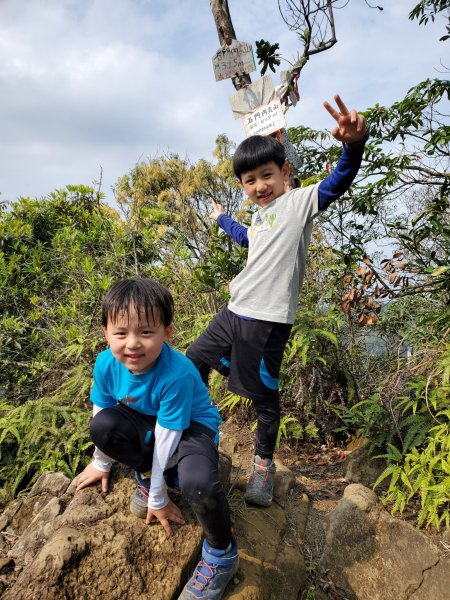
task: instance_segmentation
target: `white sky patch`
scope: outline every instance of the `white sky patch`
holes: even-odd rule
[[[233,118],[228,100],[234,89],[230,80],[215,82],[211,59],[220,44],[207,0],[179,0],[175,3],[153,0],[0,0],[0,199],[11,200],[19,196],[41,197],[66,184],[93,184],[103,168],[102,189],[112,201],[111,188],[120,176],[130,171],[138,161],[170,152],[195,160],[202,158],[210,160],[216,136],[226,132],[235,143],[245,138],[242,124]],[[321,103],[338,92],[348,105],[362,110],[377,103],[389,104],[402,98],[408,89],[423,79],[438,76],[437,70],[444,59],[445,44],[437,41],[444,32],[443,19],[424,27],[407,19],[415,0],[379,1],[386,9],[382,12],[370,8],[361,0],[351,0],[349,6],[336,14],[338,43],[330,50],[311,58],[300,77],[301,102],[287,113],[288,126],[303,124],[318,128],[333,128],[333,123]],[[284,57],[292,62],[301,48],[294,33],[288,30],[273,0],[228,0],[238,40],[253,43],[262,38],[279,44]],[[279,82],[278,75],[272,75],[275,85]]]

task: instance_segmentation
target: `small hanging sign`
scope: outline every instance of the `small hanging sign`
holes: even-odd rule
[[[234,40],[233,39],[230,45],[225,45],[218,50],[212,58],[213,65],[216,81],[218,81],[255,71],[256,67],[251,44]]]
[[[246,135],[248,137],[255,135],[268,135],[282,128],[286,127],[286,120],[281,105],[280,99],[276,98],[269,103],[258,107],[253,111],[242,118]]]

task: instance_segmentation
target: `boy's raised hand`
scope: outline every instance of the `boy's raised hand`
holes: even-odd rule
[[[224,213],[222,205],[212,200],[213,212],[208,217],[209,219],[217,221],[218,217],[222,214]]]
[[[149,525],[155,517],[156,517],[163,527],[168,537],[170,537],[174,534],[170,525],[170,521],[184,526],[185,522],[181,511],[178,506],[169,500],[169,503],[163,508],[158,510],[149,508],[147,513],[146,522]]]
[[[337,110],[326,101],[322,104],[325,108],[338,124],[331,132],[334,138],[340,142],[351,143],[359,141],[365,136],[366,130],[366,124],[364,116],[358,113],[353,108],[349,111],[339,95],[335,95],[334,98],[339,110]]]

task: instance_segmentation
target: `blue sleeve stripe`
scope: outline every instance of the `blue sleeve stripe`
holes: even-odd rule
[[[226,234],[243,247],[248,247],[249,244],[247,232],[247,228],[237,222],[227,215],[221,214],[217,220],[218,225],[224,230]]]
[[[318,192],[319,210],[324,211],[334,201],[344,194],[350,187],[358,171],[361,164],[364,151],[364,144],[352,148],[344,143],[342,153],[336,167],[330,175],[319,184]]]
[[[278,388],[278,379],[273,378],[268,372],[267,368],[264,361],[264,358],[261,359],[260,368],[260,375],[261,379],[265,386],[272,390],[277,390]]]

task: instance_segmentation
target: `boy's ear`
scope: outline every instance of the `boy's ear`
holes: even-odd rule
[[[290,165],[288,161],[286,161],[283,165],[282,169],[281,169],[283,176],[283,177],[286,181],[289,179],[290,173]]]
[[[165,328],[165,336],[164,334],[165,341],[170,341],[168,340],[172,337],[174,328],[173,324],[171,324]]]

